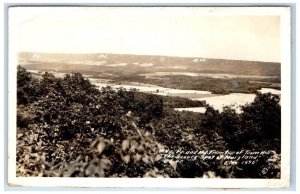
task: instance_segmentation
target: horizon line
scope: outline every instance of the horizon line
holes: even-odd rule
[[[103,54],[122,55],[127,55],[142,56],[146,56],[163,57],[167,57],[186,58],[197,58],[206,59],[223,60],[242,61],[256,62],[271,63],[277,63],[281,64],[281,61],[264,61],[258,60],[240,59],[236,59],[214,58],[210,58],[198,56],[182,56],[168,55],[150,54],[142,54],[124,53],[120,53],[102,52],[79,52],[81,53],[77,52],[44,52],[26,51],[18,51],[17,54],[24,53],[30,53],[43,54],[47,54],[66,55],[71,55],[69,54],[78,55],[88,55]]]

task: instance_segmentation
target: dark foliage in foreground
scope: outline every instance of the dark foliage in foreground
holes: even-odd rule
[[[257,93],[256,101],[242,108],[244,113],[238,114],[228,106],[221,113],[208,106],[205,114],[173,111],[168,104],[181,102],[179,98],[172,102],[171,98],[166,99],[160,96],[122,90],[114,91],[109,87],[99,90],[80,74],[66,74],[64,78],[56,78],[51,74],[45,73],[41,79],[35,79],[23,67],[18,67],[17,114],[17,176],[38,176],[125,177],[232,177],[276,178],[280,177],[280,132],[280,111],[279,98],[273,95]],[[220,161],[214,161],[206,162],[201,159],[164,162],[159,150],[168,148],[174,150],[182,149],[189,150],[238,150],[242,149],[255,150],[275,149],[274,154],[266,158],[255,165],[232,165],[226,166]],[[268,167],[268,173],[262,175],[261,168]],[[185,99],[183,103],[188,103]]]

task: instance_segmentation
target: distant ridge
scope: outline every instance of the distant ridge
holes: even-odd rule
[[[29,69],[44,70],[51,71],[53,70],[65,72],[74,71],[78,71],[84,73],[88,71],[100,72],[117,71],[121,71],[124,73],[145,73],[150,72],[167,71],[205,73],[224,73],[249,75],[280,76],[280,63],[272,62],[251,61],[241,60],[217,59],[213,59],[198,57],[178,57],[168,56],[146,55],[121,54],[101,53],[82,54],[56,53],[44,53],[20,52],[18,55],[19,64],[25,66]]]
[[[31,56],[37,54],[35,55],[48,56],[52,56],[69,57],[73,56],[72,57],[76,56],[79,57],[83,57],[90,56],[88,57],[95,56],[103,55],[118,56],[124,56],[147,57],[159,57],[174,58],[178,58],[191,59],[200,58],[204,59],[219,60],[238,61],[243,61],[267,63],[276,63],[280,64],[280,62],[261,61],[255,60],[248,60],[232,59],[212,58],[208,58],[199,56],[191,57],[178,56],[160,55],[150,55],[144,54],[146,55],[136,54],[131,54],[111,53],[57,53],[39,52],[18,52],[18,56],[20,57],[24,57],[28,55]]]

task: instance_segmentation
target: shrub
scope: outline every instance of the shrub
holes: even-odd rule
[[[254,102],[242,107],[243,112],[241,115],[241,119],[244,132],[245,131],[243,135],[245,140],[249,140],[253,139],[258,145],[265,140],[273,141],[274,140],[279,140],[280,143],[281,135],[281,107],[279,103],[280,99],[278,95],[274,95],[270,93],[263,94],[259,92],[257,92],[255,97]]]

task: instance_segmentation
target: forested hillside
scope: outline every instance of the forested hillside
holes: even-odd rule
[[[136,91],[114,90],[108,87],[99,90],[79,73],[66,74],[63,78],[57,78],[50,73],[44,73],[41,79],[34,78],[25,68],[18,66],[17,80],[17,176],[48,176],[85,177],[202,177],[213,178],[217,177],[232,178],[280,178],[281,108],[279,104],[279,97],[275,95],[257,93],[254,102],[242,107],[243,112],[239,114],[229,107],[225,107],[221,113],[208,106],[205,114],[173,111],[174,107],[204,106],[204,103],[181,98],[164,97],[156,95],[141,93]],[[221,159],[208,159],[213,153],[229,153],[229,151],[243,153],[258,152],[260,156],[253,160],[246,157],[238,158],[222,158],[220,154]],[[172,153],[182,149],[180,156]],[[245,156],[244,153],[237,156]]]

